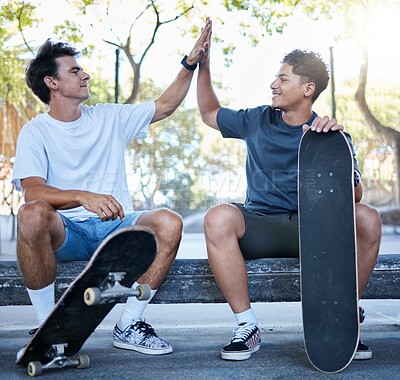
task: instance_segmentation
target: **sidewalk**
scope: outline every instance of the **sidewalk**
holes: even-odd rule
[[[147,321],[153,325],[159,336],[169,341],[174,348],[172,355],[158,356],[149,356],[112,347],[111,331],[121,312],[123,305],[117,305],[85,344],[81,351],[90,355],[91,365],[88,369],[78,370],[73,368],[43,373],[43,378],[56,379],[100,379],[181,380],[294,379],[333,379],[338,380],[357,379],[370,380],[399,378],[400,366],[400,300],[364,300],[361,305],[365,308],[367,317],[361,328],[361,339],[373,349],[373,359],[365,361],[353,361],[342,373],[329,375],[320,373],[309,364],[304,348],[301,324],[301,303],[256,303],[253,308],[259,320],[262,333],[262,349],[245,362],[230,362],[221,360],[219,354],[221,347],[230,341],[234,321],[228,305],[222,304],[149,305],[145,315]],[[0,307],[0,379],[27,379],[26,368],[14,365],[15,353],[27,342],[27,331],[34,326],[34,313],[31,306]]]

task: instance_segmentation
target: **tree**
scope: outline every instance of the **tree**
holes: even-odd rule
[[[23,122],[29,118],[35,112],[30,105],[31,98],[26,88],[24,78],[24,67],[27,61],[23,57],[27,50],[26,45],[22,45],[10,46],[10,41],[17,33],[21,33],[25,27],[31,27],[36,20],[33,16],[34,7],[24,1],[11,1],[0,7],[0,58],[2,73],[0,80],[0,113],[2,124],[2,133],[0,137],[2,160],[10,165],[10,160],[15,154],[15,145],[16,139]]]
[[[174,1],[152,0],[139,0],[133,3],[125,0],[117,2],[111,2],[107,0],[68,0],[68,3],[75,6],[80,16],[86,17],[85,22],[89,21],[93,28],[109,35],[103,39],[107,44],[117,47],[123,51],[132,69],[131,84],[129,92],[126,97],[126,102],[132,103],[140,100],[141,82],[141,70],[150,50],[158,37],[168,24],[176,23],[178,29],[187,34],[198,35],[197,25],[201,25],[199,18],[210,13],[211,8],[219,7],[221,16],[215,17],[223,24],[227,14],[235,16],[241,33],[251,44],[256,44],[263,38],[275,32],[279,33],[283,31],[291,15],[296,11],[304,12],[313,19],[318,19],[322,15],[344,17],[348,19],[347,24],[357,28],[350,31],[347,28],[344,34],[345,38],[366,32],[367,28],[358,26],[358,22],[367,11],[376,7],[388,5],[376,0],[311,0],[307,2],[300,2],[296,0],[254,0],[209,2],[205,0],[178,0]],[[357,102],[364,116],[372,127],[376,130],[384,126],[372,112],[366,99],[367,65],[360,67],[359,91],[357,91]],[[56,32],[63,37],[72,36],[72,41],[84,40],[78,17],[74,22],[68,21],[56,28]],[[233,41],[225,40],[220,36],[213,35],[214,40],[227,56],[226,61],[229,65],[229,56],[234,52],[235,48]],[[398,158],[396,133],[388,129],[381,133],[392,146]],[[116,18],[115,7],[129,9],[123,19]],[[224,161],[223,157],[219,160],[214,160],[214,168],[223,168]],[[392,0],[392,7],[398,7],[398,3]],[[23,1],[13,1],[18,4]]]
[[[179,108],[172,116],[165,120],[151,125],[146,138],[134,140],[129,149],[132,168],[140,183],[133,197],[137,199],[140,192],[145,209],[154,208],[156,195],[162,195],[164,199],[160,203],[171,207],[184,208],[188,200],[192,199],[192,187],[196,169],[199,165],[201,135],[198,127],[200,122],[196,110]],[[141,101],[153,99],[162,91],[149,81],[142,84]]]
[[[15,155],[17,137],[22,125],[32,117],[35,113],[35,106],[36,104],[31,95],[27,90],[24,79],[24,67],[26,63],[24,56],[28,50],[23,32],[24,28],[31,27],[35,24],[36,20],[33,14],[35,9],[32,5],[25,1],[15,0],[17,1],[10,1],[0,7],[0,65],[1,69],[0,84],[0,123],[2,132],[0,136],[0,181],[2,198],[1,204],[7,206],[12,214],[14,214],[19,197],[15,196],[14,189],[10,186],[9,181],[11,174],[13,159]],[[22,34],[24,43],[19,45],[12,45],[11,41],[18,33]]]
[[[400,131],[390,124],[386,124],[380,117],[378,110],[372,111],[371,105],[368,101],[368,79],[369,53],[369,42],[373,32],[370,27],[372,19],[377,16],[377,10],[385,6],[386,12],[394,12],[400,15],[400,4],[397,2],[386,1],[384,5],[382,1],[372,0],[363,0],[365,1],[349,2],[347,9],[344,9],[348,18],[347,27],[346,31],[351,33],[359,41],[362,58],[359,73],[357,90],[354,97],[364,119],[367,124],[375,133],[376,137],[393,149],[395,157],[395,168],[397,188],[395,200],[398,207],[400,200]],[[387,119],[386,123],[397,123],[397,128],[400,121],[397,117]],[[369,91],[372,92],[371,85]],[[357,15],[356,18],[351,16]],[[357,20],[356,24],[353,20]]]
[[[133,104],[138,98],[140,88],[141,74],[141,68],[146,57],[150,49],[155,43],[156,35],[163,26],[176,21],[192,10],[195,6],[185,1],[179,1],[174,10],[173,14],[168,15],[170,7],[166,9],[164,4],[159,4],[159,1],[151,0],[138,1],[135,5],[130,2],[124,2],[116,4],[106,0],[87,0],[84,2],[74,0],[70,3],[75,4],[81,15],[94,14],[99,14],[100,21],[107,20],[109,24],[110,38],[102,39],[107,43],[123,51],[132,69],[132,82],[130,94],[124,102]],[[118,35],[115,31],[117,29],[116,25],[121,23],[118,15],[115,19],[115,11],[121,9],[121,6],[125,6],[132,14],[130,24],[125,32],[125,36]],[[58,26],[57,31],[63,31],[64,36],[68,35],[68,31],[71,31],[71,23],[68,19],[63,26]],[[140,35],[140,32],[144,26],[147,31],[146,35]],[[79,30],[79,26],[74,23],[74,30]],[[145,27],[146,24],[151,27]]]
[[[321,0],[309,0],[306,5],[296,0],[263,0],[227,1],[211,2],[207,0],[141,0],[134,3],[128,0],[122,0],[118,2],[111,2],[107,0],[70,0],[70,3],[75,5],[81,17],[90,15],[90,24],[100,29],[100,25],[108,24],[108,35],[103,41],[123,51],[132,69],[132,80],[130,93],[125,101],[127,103],[133,103],[137,100],[140,89],[141,75],[141,69],[150,50],[153,46],[158,35],[166,25],[180,22],[179,27],[185,35],[189,34],[196,38],[199,34],[199,26],[202,22],[201,16],[212,13],[215,8],[221,9],[222,12],[241,14],[240,28],[242,35],[248,39],[250,43],[257,44],[260,39],[275,32],[281,33],[286,25],[287,19],[296,9],[306,12],[310,17],[317,18],[324,13],[329,13],[332,6],[339,2],[339,0],[332,0],[328,3]],[[77,38],[77,30],[80,30],[79,24],[66,20],[64,25],[56,27],[57,32],[63,31],[63,36]],[[229,57],[235,49],[233,41],[226,42],[219,36],[214,36],[214,40],[220,43],[226,56],[226,61],[229,65]],[[124,7],[129,10],[128,17],[121,21],[120,9]],[[223,22],[223,16],[218,18]],[[122,26],[126,23],[126,27]]]

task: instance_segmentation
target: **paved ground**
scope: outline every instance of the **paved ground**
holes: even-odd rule
[[[55,379],[106,379],[179,380],[294,379],[363,379],[400,379],[400,300],[366,300],[361,302],[366,311],[367,317],[361,328],[361,337],[373,350],[372,360],[354,362],[339,374],[329,375],[320,373],[309,364],[304,348],[301,324],[301,303],[255,303],[254,308],[262,329],[262,348],[251,359],[243,362],[228,362],[220,359],[219,351],[230,339],[234,321],[228,305],[222,304],[149,305],[144,316],[155,328],[158,334],[173,345],[174,353],[164,356],[150,356],[113,348],[111,342],[111,330],[120,314],[122,305],[116,306],[82,348],[91,357],[91,366],[84,370],[70,369],[45,373],[42,378]],[[16,352],[28,341],[27,332],[36,325],[32,306],[0,307],[0,379],[27,379],[26,368],[14,364]],[[204,237],[200,234],[185,234],[178,258],[205,257]],[[400,236],[391,230],[386,228],[380,253],[400,253]],[[15,260],[15,242],[6,235],[2,226],[0,260]]]
[[[82,351],[90,355],[92,365],[86,370],[68,369],[45,373],[42,378],[57,379],[169,379],[183,380],[290,379],[361,379],[400,379],[400,300],[364,300],[363,305],[367,314],[366,321],[362,324],[361,337],[373,350],[373,359],[365,361],[354,361],[341,373],[333,375],[322,374],[313,368],[308,362],[304,348],[301,325],[301,308],[299,303],[255,303],[254,308],[261,325],[263,343],[260,351],[244,362],[228,362],[220,359],[219,352],[223,345],[230,340],[233,318],[226,304],[160,305],[150,305],[145,316],[148,322],[154,326],[158,334],[173,345],[174,353],[164,356],[150,356],[113,348],[111,342],[111,334],[112,328],[121,311],[121,304],[116,307],[85,344]],[[26,379],[26,368],[14,364],[15,353],[27,340],[27,332],[31,327],[34,319],[32,307],[28,306],[0,307],[0,379]]]

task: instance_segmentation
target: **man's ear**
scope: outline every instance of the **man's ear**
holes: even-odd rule
[[[311,98],[315,91],[315,87],[316,87],[314,82],[308,82],[307,84],[306,82],[305,88],[304,95]]]
[[[47,77],[43,77],[45,78],[43,79],[48,88],[54,90],[58,87],[56,82],[52,79],[54,78],[50,76],[45,76]]]

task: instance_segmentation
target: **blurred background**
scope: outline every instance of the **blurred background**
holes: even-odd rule
[[[361,170],[364,189],[363,201],[377,207],[384,223],[384,234],[391,244],[398,243],[397,228],[400,224],[399,194],[400,172],[400,77],[398,73],[400,50],[396,39],[400,34],[400,3],[396,0],[310,0],[303,2],[296,0],[213,1],[203,0],[136,0],[51,0],[0,0],[0,254],[15,254],[16,215],[23,198],[12,187],[10,182],[18,133],[25,123],[46,109],[26,86],[24,78],[25,65],[34,57],[37,48],[48,38],[68,42],[82,51],[78,61],[91,76],[89,105],[100,102],[134,103],[155,99],[174,79],[180,69],[182,56],[189,53],[207,16],[213,20],[213,41],[211,55],[212,74],[217,94],[223,105],[238,109],[271,103],[271,91],[269,86],[280,66],[283,56],[296,48],[318,52],[331,70],[330,86],[321,95],[313,109],[320,115],[334,116],[352,136]],[[200,235],[204,212],[214,204],[230,201],[243,201],[245,192],[245,144],[240,141],[223,139],[219,133],[203,124],[196,109],[196,73],[191,89],[184,103],[172,117],[150,126],[148,138],[133,141],[127,152],[128,181],[135,209],[170,207],[183,216],[187,241],[193,254],[205,251]]]

